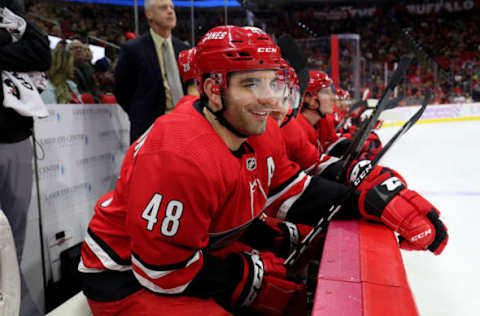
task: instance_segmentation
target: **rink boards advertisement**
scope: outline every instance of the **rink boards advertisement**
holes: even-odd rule
[[[63,104],[61,105],[47,105],[49,116],[43,119],[36,119],[35,123],[37,166],[36,175],[34,179],[27,231],[25,251],[30,256],[24,256],[22,267],[31,278],[41,278],[39,227],[39,203],[41,207],[45,259],[47,279],[51,281],[58,281],[60,277],[60,252],[82,241],[84,238],[88,223],[93,213],[93,207],[100,196],[113,189],[117,180],[123,158],[129,144],[129,124],[128,117],[118,105],[109,105],[99,104],[93,105]],[[36,297],[43,290],[31,288]],[[39,193],[37,196],[36,181],[38,180]],[[43,284],[40,280],[29,284]]]
[[[456,121],[475,120],[480,120],[480,103],[466,103],[464,104],[453,104],[431,105],[428,106],[423,114],[417,124],[428,123],[435,123]],[[419,108],[419,106],[409,106],[405,107],[400,107],[385,111],[380,116],[380,120],[383,120],[383,127],[396,126],[401,125],[411,117]]]

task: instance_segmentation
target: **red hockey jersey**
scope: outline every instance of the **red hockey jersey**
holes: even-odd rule
[[[193,100],[186,99],[181,111],[174,111],[157,119],[153,126],[130,147],[124,160],[115,190],[102,197],[95,207],[95,213],[90,222],[86,239],[83,245],[79,271],[91,273],[109,270],[122,271],[131,269],[139,283],[151,291],[163,294],[181,294],[202,267],[204,252],[223,248],[238,237],[241,232],[268,206],[271,211],[280,208],[283,202],[301,194],[310,181],[309,177],[286,157],[283,137],[276,123],[269,119],[266,134],[249,138],[236,153],[229,150],[210,124],[192,104]],[[286,206],[283,212],[289,212]]]
[[[302,128],[307,138],[318,150],[321,154],[319,139],[318,136],[319,136],[318,132],[315,128],[315,127],[311,125],[301,112],[299,113],[297,117],[298,122],[299,124]]]
[[[282,125],[280,129],[285,140],[287,156],[299,165],[301,169],[309,173],[313,170],[318,163],[320,155],[316,147],[309,140],[299,122],[295,117],[291,117],[287,122]]]
[[[288,158],[298,164],[302,170],[313,176],[321,174],[329,165],[339,160],[338,159],[324,154],[320,154],[316,146],[311,143],[305,134],[305,132],[301,126],[299,121],[294,117],[292,117],[281,126],[281,131],[285,140]],[[312,130],[316,131],[313,127]]]
[[[320,119],[316,125],[319,136],[319,141],[322,153],[326,153],[329,151],[330,147],[334,146],[336,142],[340,141],[340,136],[337,135],[335,129],[335,118],[333,114],[327,114]]]

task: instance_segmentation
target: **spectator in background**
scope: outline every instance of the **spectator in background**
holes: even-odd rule
[[[32,145],[29,138],[32,134],[33,124],[32,117],[22,116],[14,110],[5,106],[6,96],[0,88],[0,206],[6,215],[12,229],[18,260],[20,266],[25,239],[28,213],[31,197],[33,178],[32,162],[33,158]],[[22,16],[24,6],[14,0],[0,0],[0,18],[3,25],[10,25],[0,28],[0,63],[2,70],[23,72],[38,71],[46,71],[50,66],[51,58],[48,40],[37,27],[32,24]],[[44,315],[38,309],[32,299],[21,272],[21,293],[20,316],[31,316]]]
[[[176,25],[176,16],[172,0],[145,0],[145,14],[150,26],[150,31],[141,36],[126,42],[122,45],[115,72],[115,86],[114,93],[118,102],[129,116],[131,124],[130,137],[130,142],[134,141],[145,132],[158,116],[168,113],[174,107],[176,103],[184,94],[184,88],[181,83],[177,63],[177,59],[180,51],[190,48],[185,44],[170,34]]]
[[[58,24],[56,24],[51,27],[51,35],[56,36],[54,37],[64,38],[64,34],[63,33],[60,25]]]
[[[64,44],[59,44],[52,53],[52,65],[47,73],[48,81],[47,89],[41,93],[41,97],[45,104],[59,104],[82,103],[79,91],[76,84],[73,80],[74,76],[74,60],[72,54],[66,49]]]
[[[472,92],[472,98],[474,102],[480,102],[480,80],[478,74],[475,74],[473,78],[474,80]]]
[[[106,56],[102,58],[97,60],[94,65],[94,76],[98,90],[100,96],[106,95],[110,95],[113,93],[114,83],[114,77],[110,61]]]
[[[79,40],[74,40],[69,44],[68,49],[73,56],[74,62],[74,80],[78,87],[80,94],[87,94],[93,97],[95,103],[101,101],[99,100],[96,92],[97,90],[93,74],[93,68],[90,63],[91,59],[91,51]]]

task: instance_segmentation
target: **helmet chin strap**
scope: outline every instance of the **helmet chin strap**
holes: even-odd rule
[[[218,122],[226,128],[235,135],[241,138],[246,138],[249,136],[243,134],[237,130],[224,118],[223,113],[225,112],[226,106],[222,87],[221,89],[220,87],[220,94],[222,105],[222,109],[219,109],[221,110],[215,112],[208,104],[208,101],[205,105],[205,106],[209,112],[213,114]]]
[[[327,114],[323,114],[320,110],[320,107],[316,109],[310,107],[308,103],[305,103],[304,106],[307,109],[315,112],[316,111],[323,119],[326,115]]]

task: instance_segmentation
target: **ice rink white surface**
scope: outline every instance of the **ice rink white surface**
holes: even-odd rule
[[[449,242],[443,253],[439,256],[424,252],[402,252],[408,278],[420,315],[425,316],[476,316],[480,315],[480,187],[480,120],[472,121],[443,122],[439,123],[416,124],[397,142],[379,163],[394,168],[404,176],[410,188],[422,194],[439,209],[449,231]],[[384,143],[399,127],[387,127],[379,130],[378,133]]]

